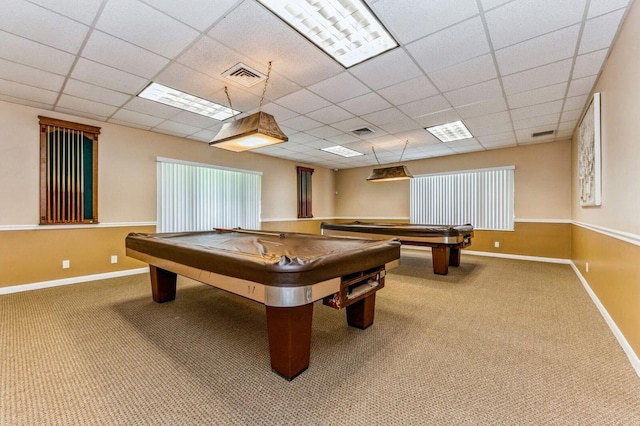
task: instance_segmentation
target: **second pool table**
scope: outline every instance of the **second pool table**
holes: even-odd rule
[[[322,222],[321,227],[321,235],[360,238],[377,238],[382,239],[395,238],[405,245],[428,246],[432,248],[432,259],[434,274],[447,275],[449,266],[460,266],[461,249],[471,245],[471,240],[474,235],[474,228],[471,224],[459,225],[431,225],[363,222],[356,221],[354,222],[341,224]]]

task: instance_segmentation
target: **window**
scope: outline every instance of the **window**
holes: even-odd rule
[[[313,218],[312,209],[312,176],[314,169],[298,166],[297,167],[297,199],[298,209],[297,218]]]
[[[411,223],[423,224],[456,225],[470,223],[477,229],[502,230],[514,230],[514,166],[497,168],[465,171],[449,173],[414,176],[410,185]]]
[[[40,224],[77,224],[98,222],[98,181],[97,177],[98,163],[98,137],[101,128],[39,116],[40,130]]]
[[[225,168],[158,157],[157,164],[157,232],[175,232],[209,230],[216,228],[229,228],[260,229],[261,183],[261,172]]]

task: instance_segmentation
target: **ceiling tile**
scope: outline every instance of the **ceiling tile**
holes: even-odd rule
[[[585,78],[575,79],[571,80],[567,94],[567,97],[572,97],[586,94],[590,93],[595,83],[597,76],[583,77]]]
[[[207,116],[187,111],[181,111],[174,115],[171,119],[171,121],[195,127],[202,129],[211,127],[220,124],[220,121]]]
[[[486,101],[470,104],[455,108],[460,117],[465,119],[498,112],[505,111],[507,110],[507,106],[504,98],[500,97]]]
[[[568,81],[572,64],[572,59],[568,59],[562,61],[513,74],[507,76],[502,79],[506,95],[511,95],[517,93],[552,85]]]
[[[330,102],[305,89],[302,89],[278,99],[276,103],[298,113],[303,114],[329,106]]]
[[[330,137],[337,136],[343,133],[343,132],[337,129],[330,126],[323,126],[317,128],[308,130],[307,133],[318,138],[326,138]]]
[[[152,130],[173,135],[180,136],[185,136],[193,134],[201,130],[199,128],[168,120],[166,120],[158,125]]]
[[[308,87],[309,90],[330,101],[336,103],[368,93],[370,89],[348,72],[345,71],[335,76]]]
[[[391,106],[389,103],[376,93],[370,93],[339,103],[340,106],[355,115],[363,115],[371,112],[378,111]]]
[[[422,75],[422,72],[409,56],[401,49],[395,49],[391,51],[362,63],[351,68],[350,72],[371,88],[375,90],[390,86]]]
[[[571,110],[569,111],[563,111],[560,121],[563,122],[572,122],[578,120],[581,116],[583,111],[579,110]]]
[[[511,117],[508,111],[503,111],[495,113],[488,114],[472,118],[468,118],[464,120],[465,125],[471,130],[475,128],[479,128],[486,127],[490,125],[507,123],[511,123]]]
[[[201,31],[208,29],[211,25],[226,14],[231,7],[237,4],[238,0],[215,0],[215,7],[212,7],[211,0],[189,0],[187,4],[173,0],[141,0],[145,3],[184,23]]]
[[[322,123],[311,119],[305,116],[300,115],[296,117],[282,122],[283,125],[294,129],[300,131],[304,131],[322,126]]]
[[[422,76],[384,88],[377,92],[393,104],[397,105],[427,98],[438,94],[438,90],[433,85],[426,77]]]
[[[513,126],[511,122],[505,123],[495,124],[478,128],[474,128],[472,131],[473,137],[484,137],[495,134],[499,134],[508,132],[513,131]]]
[[[498,80],[494,79],[486,82],[445,93],[445,96],[454,107],[458,107],[483,101],[502,97],[502,89]]]
[[[84,57],[109,66],[143,77],[150,78],[154,76],[163,68],[168,64],[169,60],[146,50],[99,31],[93,31],[83,51]]]
[[[353,117],[353,115],[347,111],[335,105],[331,105],[320,109],[306,114],[309,117],[313,119],[326,124],[330,124],[348,119]]]
[[[377,126],[382,127],[382,125],[402,121],[409,118],[397,108],[388,108],[383,110],[382,110],[368,114],[362,115],[362,118],[371,123]]]
[[[483,9],[485,11],[487,11],[501,5],[510,1],[512,0],[481,0]]]
[[[247,57],[259,63],[267,64],[272,60],[274,69],[281,73],[288,79],[302,86],[308,86],[327,79],[342,71],[343,67],[282,21],[257,2],[251,1],[245,1],[227,15],[208,33],[211,37],[237,52],[241,52]]]
[[[513,120],[513,126],[516,132],[523,129],[528,129],[541,127],[546,126],[548,130],[553,130],[556,126],[559,121],[560,117],[560,113],[551,114],[528,118],[520,120]]]
[[[75,54],[79,51],[90,27],[35,5],[22,0],[3,0],[2,9],[0,16],[0,28],[13,34],[68,52]],[[30,25],[23,25],[26,21]]]
[[[544,115],[561,112],[563,104],[563,100],[555,100],[557,101],[548,102],[511,110],[511,116],[514,121],[521,120],[525,119]]]
[[[630,2],[630,0],[591,0],[590,3],[587,18],[590,18],[610,12],[620,8],[626,7]]]
[[[398,106],[399,109],[411,118],[416,118],[445,110],[451,109],[451,106],[447,100],[442,95],[438,95],[429,98],[416,101]]]
[[[156,117],[164,119],[169,119],[178,114],[181,110],[173,107],[139,97],[134,97],[123,107],[127,109]]]
[[[125,94],[73,79],[69,79],[66,84],[64,90],[65,94],[114,106],[121,106],[129,100],[131,99],[131,95]]]
[[[43,6],[43,7],[60,14],[88,25],[92,24],[95,17],[99,10],[103,0],[84,0],[80,2],[76,0],[30,0],[30,2]]]
[[[508,103],[511,108],[518,108],[541,103],[547,102],[564,98],[568,83],[560,83],[553,85],[544,87],[528,91],[518,93],[507,96]]]
[[[599,73],[609,50],[608,48],[577,56],[572,76],[573,79],[594,75]]]
[[[580,24],[556,31],[507,47],[496,52],[496,57],[501,75],[507,75],[572,57],[575,52],[580,28]]]
[[[440,91],[445,92],[497,78],[497,74],[492,55],[488,54],[455,65],[435,72],[429,73],[429,76]]]
[[[564,104],[563,111],[578,110],[582,110],[585,106],[588,99],[588,94],[572,97],[566,99]]]
[[[409,118],[406,117],[386,124],[379,125],[380,128],[386,132],[393,134],[398,134],[403,132],[412,131],[418,129],[422,129],[422,126],[414,120]]]
[[[107,118],[117,111],[117,107],[76,97],[62,94],[56,105],[56,109],[61,108],[95,115]]]
[[[64,82],[64,77],[35,68],[30,67],[6,60],[0,59],[0,78],[11,81],[52,91],[60,91]]]
[[[300,114],[295,112],[274,103],[267,103],[262,107],[262,111],[272,115],[278,120],[283,120],[281,121],[287,120],[296,116]]]
[[[477,4],[475,0],[456,0],[455,7],[449,7],[449,3],[445,1],[403,0],[403,7],[398,7],[397,0],[380,0],[373,5],[374,11],[398,40],[404,43],[410,42],[478,14]]]
[[[455,109],[447,109],[449,110],[440,111],[435,113],[422,116],[415,119],[422,127],[430,127],[443,124],[457,121],[461,120]]]
[[[71,74],[72,78],[89,83],[110,89],[125,93],[136,94],[146,86],[148,80],[138,76],[92,61],[80,57]]]
[[[455,64],[489,52],[490,50],[483,24],[480,18],[474,18],[407,45],[407,49],[424,71],[429,72],[448,67]]]
[[[578,53],[581,54],[605,48],[608,48],[617,32],[619,24],[626,10],[622,9],[617,11],[588,20],[584,28]]]
[[[360,140],[355,135],[351,134],[343,133],[343,134],[331,137],[326,138],[332,145],[339,144],[339,145],[347,143],[354,142]]]
[[[586,0],[555,0],[551,2],[542,2],[538,0],[516,0],[487,12],[485,16],[494,49],[500,49],[555,30],[579,23],[584,15]],[[521,17],[524,19],[514,19],[514,17]]]
[[[97,29],[123,40],[169,58],[178,54],[199,36],[199,32],[172,18],[148,6],[133,0],[109,0],[96,24]]]
[[[53,73],[62,75],[66,75],[69,71],[75,59],[73,55],[14,35],[0,30],[0,46],[3,46],[0,50],[0,57],[11,61],[30,66]]]
[[[58,96],[57,92],[47,90],[11,81],[0,79],[0,93],[5,96],[28,100],[43,104],[52,105],[54,104]]]
[[[112,117],[112,121],[120,121],[129,123],[133,123],[139,125],[143,127],[150,128],[154,127],[160,124],[165,119],[138,112],[125,109],[119,109]]]
[[[206,98],[217,91],[224,90],[224,86],[223,82],[179,63],[172,63],[153,79],[154,81],[164,85],[199,97]],[[231,88],[229,93],[233,93],[233,88]],[[229,105],[225,98],[225,105]]]

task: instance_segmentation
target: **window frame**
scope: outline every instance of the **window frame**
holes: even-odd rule
[[[312,176],[315,169],[301,166],[296,166],[297,180],[297,218],[303,219],[308,219],[313,218],[312,207]]]
[[[40,225],[61,225],[94,224],[98,223],[98,139],[101,128],[97,127],[43,116],[38,116],[39,120],[40,146]],[[92,142],[92,166],[91,164],[92,186],[91,202],[92,208],[92,217],[88,219],[71,220],[67,217],[59,219],[48,217],[47,210],[48,202],[50,195],[47,184],[47,136],[49,127],[53,127],[65,131],[79,131]]]

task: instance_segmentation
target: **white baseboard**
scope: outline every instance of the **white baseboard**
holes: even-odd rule
[[[628,358],[637,375],[640,377],[640,359],[628,342],[616,324],[591,288],[588,283],[574,263],[571,261],[571,265],[574,271],[580,280],[583,286],[604,319]]]
[[[489,257],[503,258],[521,260],[533,261],[550,263],[571,264],[571,260],[569,259],[542,257],[520,255],[488,252],[474,251],[463,249],[462,254],[465,255],[469,255]],[[400,247],[404,250],[422,250],[431,251],[431,247],[413,246],[404,246]]]
[[[60,286],[90,281],[119,277],[144,273],[148,273],[149,269],[146,267],[141,268],[132,269],[113,272],[89,275],[41,282],[4,287],[0,287],[0,295],[26,291]]]

